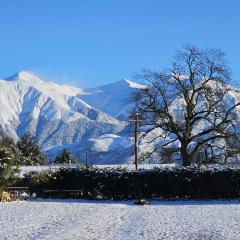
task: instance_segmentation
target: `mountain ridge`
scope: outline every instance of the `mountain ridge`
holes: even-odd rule
[[[127,109],[130,105],[128,104],[123,106],[119,103],[124,96],[129,97],[134,90],[141,86],[129,80],[124,79],[114,83],[94,88],[78,88],[67,85],[44,81],[31,73],[22,71],[0,81],[0,107],[2,110],[0,114],[0,131],[16,140],[26,133],[31,133],[38,141],[42,149],[50,154],[57,151],[53,150],[66,146],[78,146],[85,142],[96,152],[101,152],[101,146],[104,153],[106,148],[104,141],[101,136],[106,136],[106,142],[111,142],[112,147],[116,142],[120,142],[121,137],[126,127]],[[91,150],[84,147],[84,151],[91,151]],[[105,104],[97,106],[100,102]],[[125,113],[119,118],[121,112]]]

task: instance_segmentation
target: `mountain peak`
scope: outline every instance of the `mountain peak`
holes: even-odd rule
[[[145,86],[140,84],[127,79],[128,78],[124,78],[116,82],[114,82],[109,84],[94,88],[95,89],[109,89],[111,90],[116,89],[114,90],[119,91],[124,90],[121,88],[127,89],[125,88],[136,89],[140,89],[145,87]]]
[[[123,78],[123,79],[118,82],[120,82],[126,84],[128,87],[133,88],[140,89],[146,87],[144,85],[137,83],[127,79],[128,78]]]
[[[27,71],[21,71],[17,73],[5,79],[5,80],[10,81],[16,81],[18,80],[23,81],[21,80],[25,81],[37,83],[38,81],[38,83],[42,83],[42,80],[36,76],[31,73]]]

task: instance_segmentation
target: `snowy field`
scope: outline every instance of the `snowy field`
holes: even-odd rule
[[[24,202],[0,203],[0,240],[17,240],[64,239],[72,240],[97,239],[129,240],[136,239],[175,239],[179,240],[183,239],[200,240],[206,239],[210,240],[219,239],[240,239],[240,201],[154,201],[148,206],[135,206],[132,201],[123,201],[119,202],[103,201],[65,200],[40,200]]]

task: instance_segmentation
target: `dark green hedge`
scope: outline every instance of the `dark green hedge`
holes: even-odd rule
[[[42,196],[43,189],[60,190],[59,193],[45,193],[44,197],[61,197],[61,189],[75,189],[82,190],[82,195],[70,193],[63,195],[67,197],[98,198],[107,199],[135,199],[139,197],[145,198],[186,199],[209,199],[232,198],[240,198],[240,169],[236,168],[218,168],[214,169],[204,168],[206,169],[194,167],[196,168],[157,169],[132,171],[103,169],[104,170],[94,169],[61,169],[55,172],[30,173],[23,180],[25,185],[29,186],[32,192],[37,192],[38,196]]]

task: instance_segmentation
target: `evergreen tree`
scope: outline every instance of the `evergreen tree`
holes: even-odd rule
[[[23,165],[43,165],[45,162],[46,158],[44,154],[41,151],[39,146],[33,137],[29,134],[25,134],[25,135],[21,137],[21,138],[17,143],[17,148],[19,149],[21,156],[19,160],[18,164]]]
[[[13,141],[9,138],[5,138],[0,140],[0,191],[4,189],[4,187],[13,183],[17,178],[16,174],[18,173],[18,168],[16,167],[17,157],[17,153],[16,146]]]
[[[56,157],[54,163],[59,164],[71,164],[76,163],[76,159],[72,156],[70,154],[68,150],[64,148]]]
[[[7,148],[13,155],[15,159],[16,164],[18,164],[19,159],[21,159],[21,153],[17,146],[17,145],[12,138],[8,137],[3,137],[5,138],[2,138],[0,142],[0,146],[3,147]]]

